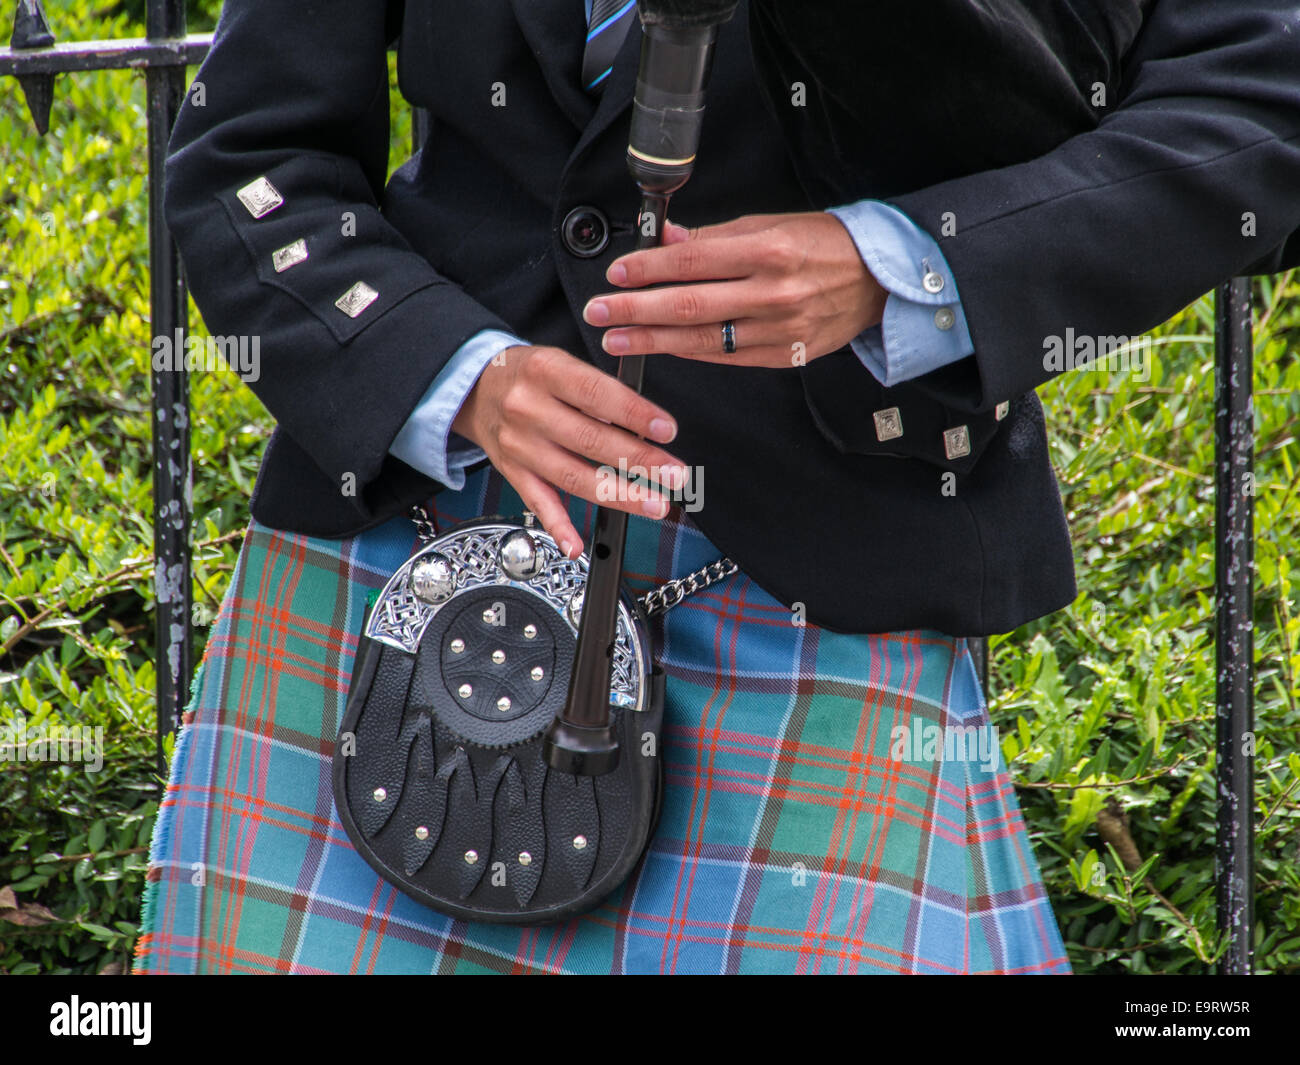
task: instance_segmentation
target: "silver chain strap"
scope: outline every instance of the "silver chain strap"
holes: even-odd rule
[[[676,605],[689,596],[737,572],[739,567],[730,558],[722,557],[683,577],[671,580],[640,597],[639,601],[649,617],[665,611]]]
[[[652,617],[677,605],[686,598],[738,572],[739,566],[728,558],[722,557],[682,577],[673,579],[641,596],[638,601],[648,617]],[[427,511],[419,505],[413,505],[409,512],[411,520],[415,523],[420,541],[427,544],[438,537],[436,526]],[[525,520],[527,526],[531,527],[532,522],[530,513]]]
[[[438,537],[437,527],[426,510],[418,505],[414,505],[410,508],[409,517],[416,524],[418,538],[423,544],[427,544]]]

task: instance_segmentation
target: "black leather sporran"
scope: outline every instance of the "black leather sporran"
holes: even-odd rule
[[[424,543],[388,582],[367,614],[333,764],[334,799],[349,839],[373,869],[403,892],[442,913],[471,921],[528,924],[563,920],[592,908],[626,879],[646,848],[657,820],[662,780],[660,753],[664,688],[641,603],[622,589],[609,702],[621,743],[615,771],[590,778],[549,769],[541,754],[542,734],[566,701],[589,558],[566,559],[550,535],[528,524],[491,517],[472,520]]]

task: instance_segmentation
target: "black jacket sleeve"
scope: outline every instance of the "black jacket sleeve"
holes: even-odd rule
[[[370,517],[365,487],[378,479],[392,441],[439,370],[463,342],[483,328],[511,328],[417,254],[380,212],[389,150],[387,43],[394,37],[390,5],[383,0],[226,0],[210,53],[197,75],[174,130],[166,170],[165,217],[180,249],[188,283],[212,334],[259,337],[258,379],[249,383],[293,444],[332,480],[364,520]],[[264,194],[250,209],[238,194],[251,186]],[[297,245],[298,255],[275,255]]]
[[[915,384],[954,408],[981,412],[1034,388],[1054,374],[1044,367],[1045,339],[1054,336],[1139,336],[1232,275],[1280,269],[1293,263],[1300,251],[1291,235],[1300,230],[1300,10],[1289,0],[1155,0],[1125,61],[1118,103],[1095,128],[1028,162],[987,170],[888,199],[938,240],[955,277],[975,345],[975,355],[916,379]],[[945,233],[946,218],[956,233]]]

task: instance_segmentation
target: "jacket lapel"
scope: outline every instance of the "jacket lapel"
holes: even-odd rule
[[[584,93],[579,83],[586,30],[582,0],[510,0],[520,28],[558,105],[580,130],[584,128],[596,109],[596,100]]]
[[[631,26],[615,60],[614,67],[599,98],[585,92],[580,83],[586,29],[583,0],[510,0],[522,33],[529,45],[557,104],[579,130],[590,136],[593,123],[602,129],[620,112],[630,104],[638,68],[641,31],[639,21]]]
[[[626,36],[615,58],[612,71],[605,81],[603,91],[598,100],[593,100],[597,105],[585,128],[577,149],[579,153],[608,127],[616,118],[630,107],[634,96],[637,77],[639,71],[641,43],[643,34],[639,18],[629,28]]]

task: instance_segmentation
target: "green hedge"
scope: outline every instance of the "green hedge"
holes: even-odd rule
[[[154,733],[148,374],[149,342],[143,84],[139,74],[120,72],[61,77],[49,136],[36,137],[12,80],[0,91],[0,169],[6,176],[0,247],[0,348],[6,368],[0,389],[0,722],[101,728],[104,765],[0,761],[0,972],[95,972],[128,968],[139,916],[146,850],[159,795]],[[1150,381],[1132,374],[1070,373],[1043,389],[1056,465],[1072,524],[1081,595],[1071,608],[992,642],[993,711],[1073,963],[1079,972],[1207,972],[1220,948],[1214,925],[1212,318],[1204,299],[1158,331]],[[1300,288],[1285,278],[1258,283],[1257,424],[1257,948],[1261,971],[1300,969],[1300,879],[1296,684],[1300,615],[1287,561],[1295,552],[1300,367],[1295,356]],[[207,373],[193,378],[196,660],[230,575],[269,418],[231,374]],[[61,39],[140,35],[140,0],[111,12],[76,0],[47,7]],[[405,109],[395,95],[394,165],[410,137]],[[215,3],[195,10],[194,26],[210,29]]]

